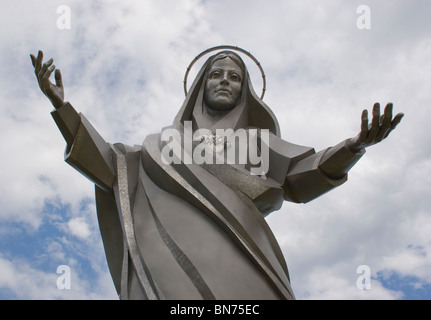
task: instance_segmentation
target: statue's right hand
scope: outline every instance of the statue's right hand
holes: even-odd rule
[[[39,50],[37,57],[32,54],[30,54],[31,59],[35,72],[38,83],[41,90],[49,99],[55,108],[61,107],[64,103],[64,90],[60,70],[55,68],[55,65],[52,65],[54,59],[50,59],[42,65],[43,56],[43,52]],[[55,85],[49,80],[50,76],[54,71],[55,70]]]

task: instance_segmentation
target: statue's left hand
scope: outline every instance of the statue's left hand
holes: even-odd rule
[[[363,109],[361,120],[361,131],[357,136],[349,140],[348,146],[352,151],[357,152],[367,147],[380,142],[390,134],[400,122],[404,115],[403,113],[399,113],[394,117],[392,119],[393,103],[388,103],[385,108],[384,114],[380,116],[380,104],[375,102],[372,113],[373,117],[370,125],[368,122],[368,111]]]
[[[37,57],[32,54],[30,54],[32,64],[35,69],[35,73],[41,90],[48,98],[56,109],[62,106],[64,102],[64,90],[63,86],[61,73],[59,69],[55,69],[55,66],[53,63],[53,59],[49,60],[42,65],[43,56],[43,52],[39,50]],[[55,84],[51,83],[49,79],[54,70],[55,70]]]

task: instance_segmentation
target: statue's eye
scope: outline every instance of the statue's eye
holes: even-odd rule
[[[234,81],[241,81],[241,79],[239,75],[235,74],[231,74],[230,77],[231,80]]]
[[[219,73],[221,72],[215,71],[211,73],[210,76],[211,79],[216,79],[220,78],[221,74]]]

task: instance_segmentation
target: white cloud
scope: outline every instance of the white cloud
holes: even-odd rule
[[[381,283],[371,279],[370,288],[365,290],[357,287],[356,282],[361,275],[362,274],[355,274],[356,268],[349,271],[354,271],[346,275],[343,269],[347,266],[342,264],[329,267],[320,267],[313,269],[313,271],[306,279],[302,279],[307,290],[306,292],[301,292],[303,299],[318,300],[353,300],[357,299],[370,300],[378,299],[379,300],[390,300],[402,298],[402,292],[398,291],[391,291],[382,287]]]
[[[429,271],[431,267],[431,260],[429,255],[431,243],[428,243],[424,246],[417,246],[411,245],[403,249],[401,249],[387,256],[384,256],[382,260],[382,271],[395,272],[403,276],[417,277],[421,283],[431,284],[431,275]],[[429,220],[428,225],[429,227]]]
[[[81,217],[77,217],[79,218],[73,218],[67,222],[71,234],[80,238],[84,239],[89,237],[91,233],[88,225],[85,220]]]
[[[62,290],[57,287],[57,279],[65,273],[57,273],[57,269],[49,270],[39,270],[30,265],[27,261],[19,260],[12,260],[0,256],[0,288],[12,292],[11,297],[18,299],[50,300],[55,299],[76,299],[80,300],[85,299],[117,299],[112,286],[109,285],[109,274],[104,273],[93,279],[94,283],[90,283],[80,278],[80,274],[76,273],[74,268],[70,266],[70,289],[64,289]],[[97,291],[93,291],[95,282],[98,286]]]

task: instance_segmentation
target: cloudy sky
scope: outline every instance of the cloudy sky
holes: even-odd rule
[[[95,212],[93,185],[63,161],[65,143],[50,115],[52,106],[39,90],[28,55],[42,49],[46,58],[53,57],[55,65],[62,70],[66,98],[89,119],[107,141],[140,144],[145,136],[171,124],[184,99],[183,86],[184,72],[193,58],[208,47],[224,44],[239,46],[251,52],[262,64],[267,78],[267,90],[264,100],[272,109],[280,122],[283,138],[291,142],[314,147],[317,151],[358,134],[362,109],[371,109],[374,102],[394,102],[394,111],[406,113],[402,123],[384,142],[368,149],[366,154],[350,172],[348,183],[306,205],[285,203],[280,211],[270,214],[267,220],[280,243],[288,263],[294,291],[298,299],[431,299],[431,161],[429,148],[431,111],[431,2],[427,0],[360,1],[330,0],[321,1],[255,0],[71,1],[39,1],[22,0],[0,2],[0,41],[2,70],[0,74],[0,162],[0,299],[118,299],[106,265]],[[63,274],[56,272],[60,265],[70,269],[70,289],[59,289],[56,284]],[[261,91],[261,80],[254,64],[245,56],[257,93]],[[358,286],[368,270],[370,274],[370,289]],[[70,10],[70,26],[65,19],[60,5],[67,5]],[[370,16],[357,8],[367,4]]]

